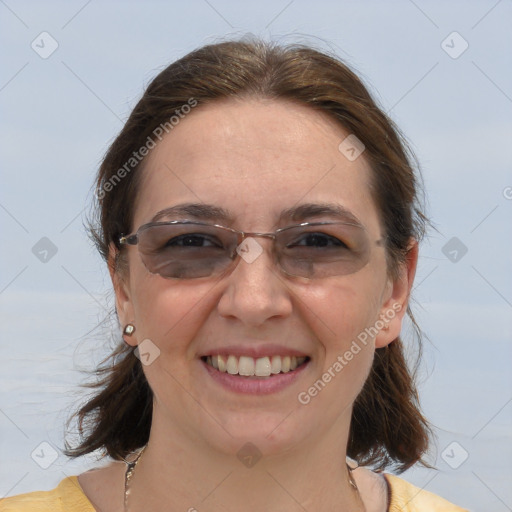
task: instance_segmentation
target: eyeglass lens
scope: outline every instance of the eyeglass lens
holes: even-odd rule
[[[218,275],[227,269],[236,257],[240,238],[236,232],[211,225],[188,223],[158,223],[144,226],[137,232],[139,249],[143,262],[150,272],[169,278],[187,279]],[[359,226],[342,223],[331,223],[318,225],[294,226],[276,232],[273,255],[284,272],[290,275],[306,277],[324,277],[354,273],[369,262],[370,245],[365,230]]]

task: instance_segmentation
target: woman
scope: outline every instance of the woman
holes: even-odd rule
[[[173,63],[153,80],[105,157],[97,179],[99,218],[91,233],[108,265],[116,296],[116,309],[124,338],[97,387],[99,392],[79,410],[81,445],[65,450],[73,458],[100,449],[114,460],[109,465],[64,479],[54,491],[31,493],[1,500],[0,510],[131,511],[195,510],[314,511],[457,511],[463,509],[381,470],[393,465],[400,472],[423,460],[431,432],[419,409],[413,379],[405,363],[399,332],[408,307],[425,220],[418,205],[417,178],[399,133],[352,71],[336,58],[301,45],[282,47],[253,38],[205,46]]]

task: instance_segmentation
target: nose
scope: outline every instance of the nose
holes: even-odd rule
[[[289,289],[284,281],[286,279],[274,262],[272,254],[272,239],[248,237],[237,249],[238,254],[235,268],[226,278],[225,286],[217,307],[219,314],[226,318],[235,318],[247,326],[258,327],[273,318],[284,318],[291,314],[292,308],[292,302]]]

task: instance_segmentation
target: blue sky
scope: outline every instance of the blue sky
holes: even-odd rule
[[[512,509],[512,401],[511,348],[512,328],[512,240],[510,236],[512,213],[512,32],[512,5],[506,1],[328,1],[238,2],[217,0],[182,2],[28,2],[0,1],[2,47],[0,87],[2,173],[0,179],[0,222],[2,237],[0,284],[0,314],[4,363],[0,377],[0,496],[53,487],[66,474],[77,474],[95,463],[92,459],[68,462],[62,455],[47,469],[40,468],[30,455],[43,441],[57,447],[62,444],[64,421],[81,394],[76,386],[82,377],[77,369],[98,362],[109,346],[99,329],[88,335],[113,305],[107,273],[85,234],[82,222],[89,201],[93,176],[104,153],[151,78],[171,61],[204,44],[249,33],[286,42],[308,42],[336,52],[361,75],[379,102],[404,132],[420,160],[428,202],[427,212],[440,232],[432,231],[423,244],[414,294],[417,318],[431,341],[426,343],[420,388],[425,412],[437,428],[438,450],[431,455],[440,471],[413,469],[404,475],[409,481],[474,510],[506,511]],[[45,236],[58,251],[43,263],[32,248]],[[442,456],[443,451],[461,458],[460,445],[469,457],[454,470]],[[449,260],[450,250],[464,246],[468,252],[456,262]]]

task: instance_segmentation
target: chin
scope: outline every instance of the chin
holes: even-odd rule
[[[303,421],[298,423],[298,418],[291,418],[295,415],[289,411],[273,412],[252,411],[247,413],[238,413],[223,418],[222,424],[228,435],[222,436],[222,439],[211,439],[211,443],[216,445],[216,448],[230,454],[239,456],[252,450],[266,456],[280,454],[292,450],[303,442],[310,434]],[[208,439],[209,435],[205,432],[204,437]]]

